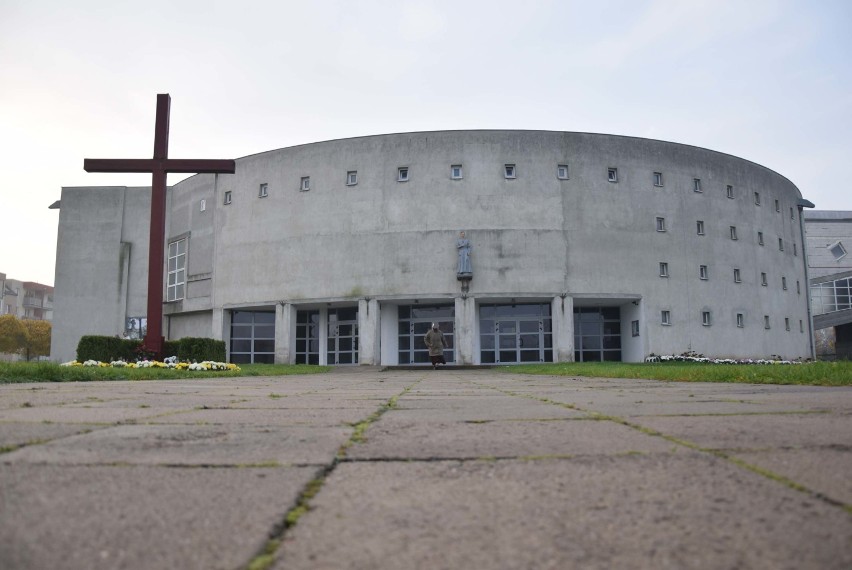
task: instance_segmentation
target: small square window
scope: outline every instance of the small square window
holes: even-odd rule
[[[730,239],[733,240],[737,240],[737,230],[735,226],[730,226]]]
[[[557,166],[557,178],[561,180],[566,180],[569,178],[568,173],[568,165],[562,164]]]
[[[760,196],[759,192],[754,192],[754,199],[755,205],[759,206],[761,205]]]
[[[451,165],[451,179],[455,180],[459,180],[463,178],[463,168],[461,164],[457,164],[455,165]]]
[[[775,201],[774,199],[775,208],[776,212],[780,212],[781,211],[780,206],[780,201],[776,199]]]
[[[782,276],[782,288],[783,290],[787,290],[788,289],[787,285],[787,281],[785,276]]]
[[[727,185],[726,188],[727,198],[732,199],[734,198],[734,189],[732,185]]]
[[[761,247],[762,246],[764,245],[764,241],[763,232],[758,231],[758,243]]]
[[[223,205],[228,205],[232,203],[232,191],[225,191],[224,196]]]
[[[201,199],[200,202],[200,211],[202,212],[206,211],[206,199]]]
[[[631,333],[633,337],[638,337],[639,335],[639,322],[638,320],[635,320],[631,321]]]
[[[784,251],[783,239],[779,237],[778,240],[778,246],[780,251]]]
[[[701,180],[697,178],[694,178],[693,183],[693,188],[694,192],[698,193],[702,193]]]
[[[734,268],[734,282],[737,283],[741,283],[741,278],[740,269],[738,268]]]
[[[268,196],[268,185],[267,183],[263,183],[259,185],[259,189],[258,196],[262,198]]]
[[[700,220],[698,220],[696,225],[697,231],[697,235],[705,235],[704,222]]]
[[[664,232],[666,231],[665,222],[665,218],[661,217],[657,217],[656,220],[656,231],[659,232]]]
[[[666,310],[662,310],[661,313],[661,324],[664,325],[671,325],[671,320],[670,311]]]
[[[699,268],[699,276],[701,280],[708,280],[708,266],[706,265],[700,265]]]
[[[662,187],[663,185],[663,177],[662,173],[658,172],[654,172],[653,175],[654,186],[658,187]]]
[[[346,177],[346,186],[352,186],[357,185],[358,179],[357,171],[348,171]]]
[[[711,313],[708,311],[702,311],[702,325],[705,326],[711,326]]]
[[[608,168],[608,181],[612,183],[617,183],[618,179],[617,168]]]
[[[659,276],[662,277],[668,277],[669,275],[668,268],[668,264],[665,262],[660,262],[659,265]]]
[[[829,246],[829,250],[832,255],[837,262],[848,254],[842,242],[839,241],[834,244]]]
[[[764,286],[768,286],[767,275],[765,272],[761,272],[761,285]]]
[[[788,317],[785,317],[785,327],[786,331],[790,331],[790,321]]]
[[[310,184],[310,177],[302,177],[301,179],[300,186],[300,190],[303,191],[309,191],[311,187]]]
[[[737,313],[736,316],[736,326],[739,328],[744,328],[744,315],[741,313]]]
[[[768,315],[765,315],[764,318],[764,328],[768,330],[768,329],[772,328],[770,326],[770,320]]]
[[[504,164],[504,177],[507,179],[516,179],[516,168],[514,164]]]
[[[407,182],[409,179],[409,168],[407,167],[399,167],[398,170],[398,177],[397,181],[400,182]]]

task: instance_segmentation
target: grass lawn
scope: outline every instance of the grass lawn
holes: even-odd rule
[[[137,368],[64,367],[53,363],[0,362],[0,383],[101,381],[120,380],[145,380],[226,377],[263,376],[283,376],[287,375],[320,373],[328,371],[330,367],[305,365],[251,364],[241,365],[241,371],[197,371],[153,368]]]
[[[816,362],[798,365],[732,365],[676,362],[660,363],[632,363],[610,362],[567,363],[520,365],[505,368],[507,372],[544,375],[650,379],[669,381],[744,383],[765,384],[810,385],[827,386],[852,386],[852,362],[842,361],[840,362]]]

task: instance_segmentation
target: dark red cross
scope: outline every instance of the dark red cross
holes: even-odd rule
[[[147,304],[147,330],[143,345],[145,349],[154,353],[158,359],[162,356],[164,338],[162,332],[163,279],[165,236],[166,182],[167,172],[180,173],[235,173],[235,160],[181,159],[168,159],[168,146],[170,103],[170,94],[158,94],[155,130],[154,153],[153,159],[84,159],[84,170],[88,172],[152,173],[152,191]]]

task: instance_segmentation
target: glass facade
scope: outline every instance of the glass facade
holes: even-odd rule
[[[481,305],[480,310],[480,355],[482,364],[497,363],[501,364],[531,362],[553,362],[551,307],[549,303],[533,304]]]
[[[231,320],[230,361],[237,364],[252,363],[274,363],[275,323],[275,312],[247,311],[231,311]]]
[[[440,329],[443,334],[448,346],[444,351],[444,357],[448,364],[455,361],[454,344],[454,305],[411,305],[399,307],[398,352],[398,360],[400,365],[416,364],[429,364],[430,360],[427,347],[424,343],[423,338],[431,326],[432,321],[438,323]]]
[[[621,361],[621,338],[620,307],[574,307],[575,361]]]
[[[296,314],[296,349],[295,362],[298,364],[306,364],[319,365],[319,349],[320,331],[319,333],[320,314],[319,310],[298,310]]]
[[[815,315],[844,310],[852,309],[852,278],[845,278],[837,280],[818,284],[811,286],[812,306],[813,314]]]

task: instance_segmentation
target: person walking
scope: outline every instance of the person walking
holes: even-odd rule
[[[446,361],[443,355],[443,350],[447,347],[447,343],[437,323],[432,323],[431,328],[424,337],[424,342],[429,350],[429,354],[433,368],[436,369],[439,363],[446,365]]]

